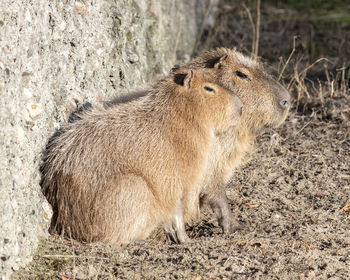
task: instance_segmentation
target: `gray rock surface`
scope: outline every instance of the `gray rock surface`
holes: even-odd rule
[[[47,140],[62,123],[66,122],[70,113],[85,102],[97,104],[145,83],[153,81],[159,76],[166,74],[175,62],[189,59],[193,49],[209,1],[161,0],[148,1],[142,0],[123,0],[73,1],[51,0],[23,1],[1,0],[0,11],[0,279],[8,279],[12,271],[29,262],[40,238],[47,236],[47,230],[52,213],[50,207],[41,193],[39,168]]]

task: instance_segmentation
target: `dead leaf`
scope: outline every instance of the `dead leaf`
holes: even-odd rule
[[[340,208],[339,212],[344,212],[342,211],[346,212],[348,217],[347,218],[347,219],[350,218],[350,204],[345,205],[341,210]]]
[[[250,208],[257,208],[261,205],[260,204],[246,203],[245,205]]]
[[[310,244],[305,240],[303,240],[303,242],[305,246],[306,247],[310,250],[314,249],[312,245]]]
[[[196,274],[196,273],[191,274],[194,276],[190,279],[193,280],[200,280],[203,278],[201,276]]]
[[[348,112],[346,112],[344,113],[347,119],[350,120],[350,111]]]
[[[73,278],[67,277],[63,275],[59,275],[58,278],[62,280],[76,280],[76,278]]]
[[[346,211],[350,211],[350,204],[348,204],[344,206],[339,212]]]
[[[253,247],[264,248],[268,246],[268,245],[264,243],[256,242],[257,243],[253,243],[251,246]]]
[[[263,255],[263,251],[262,249],[268,246],[268,245],[264,243],[257,242],[252,244],[251,245],[251,246],[257,248],[261,256]]]

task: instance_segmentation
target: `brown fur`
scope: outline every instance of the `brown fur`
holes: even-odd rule
[[[225,190],[225,186],[231,177],[235,168],[239,165],[245,154],[251,150],[255,139],[259,129],[265,126],[278,126],[285,120],[290,104],[290,96],[286,89],[265,72],[263,67],[258,61],[251,59],[232,49],[219,48],[204,53],[184,66],[173,69],[174,72],[183,71],[186,69],[201,69],[205,68],[215,80],[217,82],[231,91],[242,100],[244,107],[243,112],[239,126],[233,127],[224,133],[216,137],[216,148],[212,151],[204,178],[198,187],[193,188],[193,193],[188,197],[187,208],[185,211],[185,220],[189,221],[198,215],[198,203],[199,195],[202,196],[202,203],[210,205],[216,214],[220,224],[225,232],[235,230],[236,224],[227,201]]]
[[[238,99],[215,83],[201,70],[190,71],[179,74],[173,74],[157,83],[146,95],[124,103],[115,103],[104,109],[93,109],[80,115],[80,119],[63,127],[62,133],[49,144],[43,170],[42,188],[47,198],[53,207],[54,215],[51,225],[51,232],[63,232],[76,239],[88,242],[99,241],[108,243],[121,244],[144,239],[158,226],[176,230],[172,233],[180,242],[185,240],[182,209],[186,208],[187,195],[191,193],[206,167],[215,135],[226,131],[238,123],[242,104]],[[209,92],[204,87],[210,87],[217,92]]]

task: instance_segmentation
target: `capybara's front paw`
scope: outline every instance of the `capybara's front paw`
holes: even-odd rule
[[[242,229],[241,225],[232,217],[223,217],[219,222],[219,223],[222,228],[224,233],[233,233]]]
[[[164,228],[166,234],[167,240],[173,243],[181,244],[182,243],[187,243],[191,241],[191,239],[187,236],[186,232],[175,228],[174,226],[170,226]]]

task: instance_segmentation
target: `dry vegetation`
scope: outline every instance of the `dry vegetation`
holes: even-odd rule
[[[350,32],[350,21],[322,21],[323,10],[303,13],[291,6],[279,4],[275,1],[262,1],[261,6],[261,16],[258,54],[272,65],[272,69],[291,91],[294,99],[294,105],[285,124],[281,128],[265,130],[257,142],[256,151],[236,173],[228,187],[227,192],[234,212],[242,226],[242,230],[233,234],[223,235],[210,211],[205,212],[202,221],[186,229],[194,242],[183,245],[174,245],[166,242],[162,233],[157,233],[143,244],[134,244],[118,248],[101,244],[88,245],[54,236],[42,243],[32,263],[25,269],[15,274],[14,279],[216,279],[253,279],[257,278],[276,279],[349,279],[350,269],[350,96],[349,88]],[[235,46],[249,54],[256,46],[256,1],[242,2],[223,0],[220,5],[215,28],[204,31],[200,50],[218,46]]]

